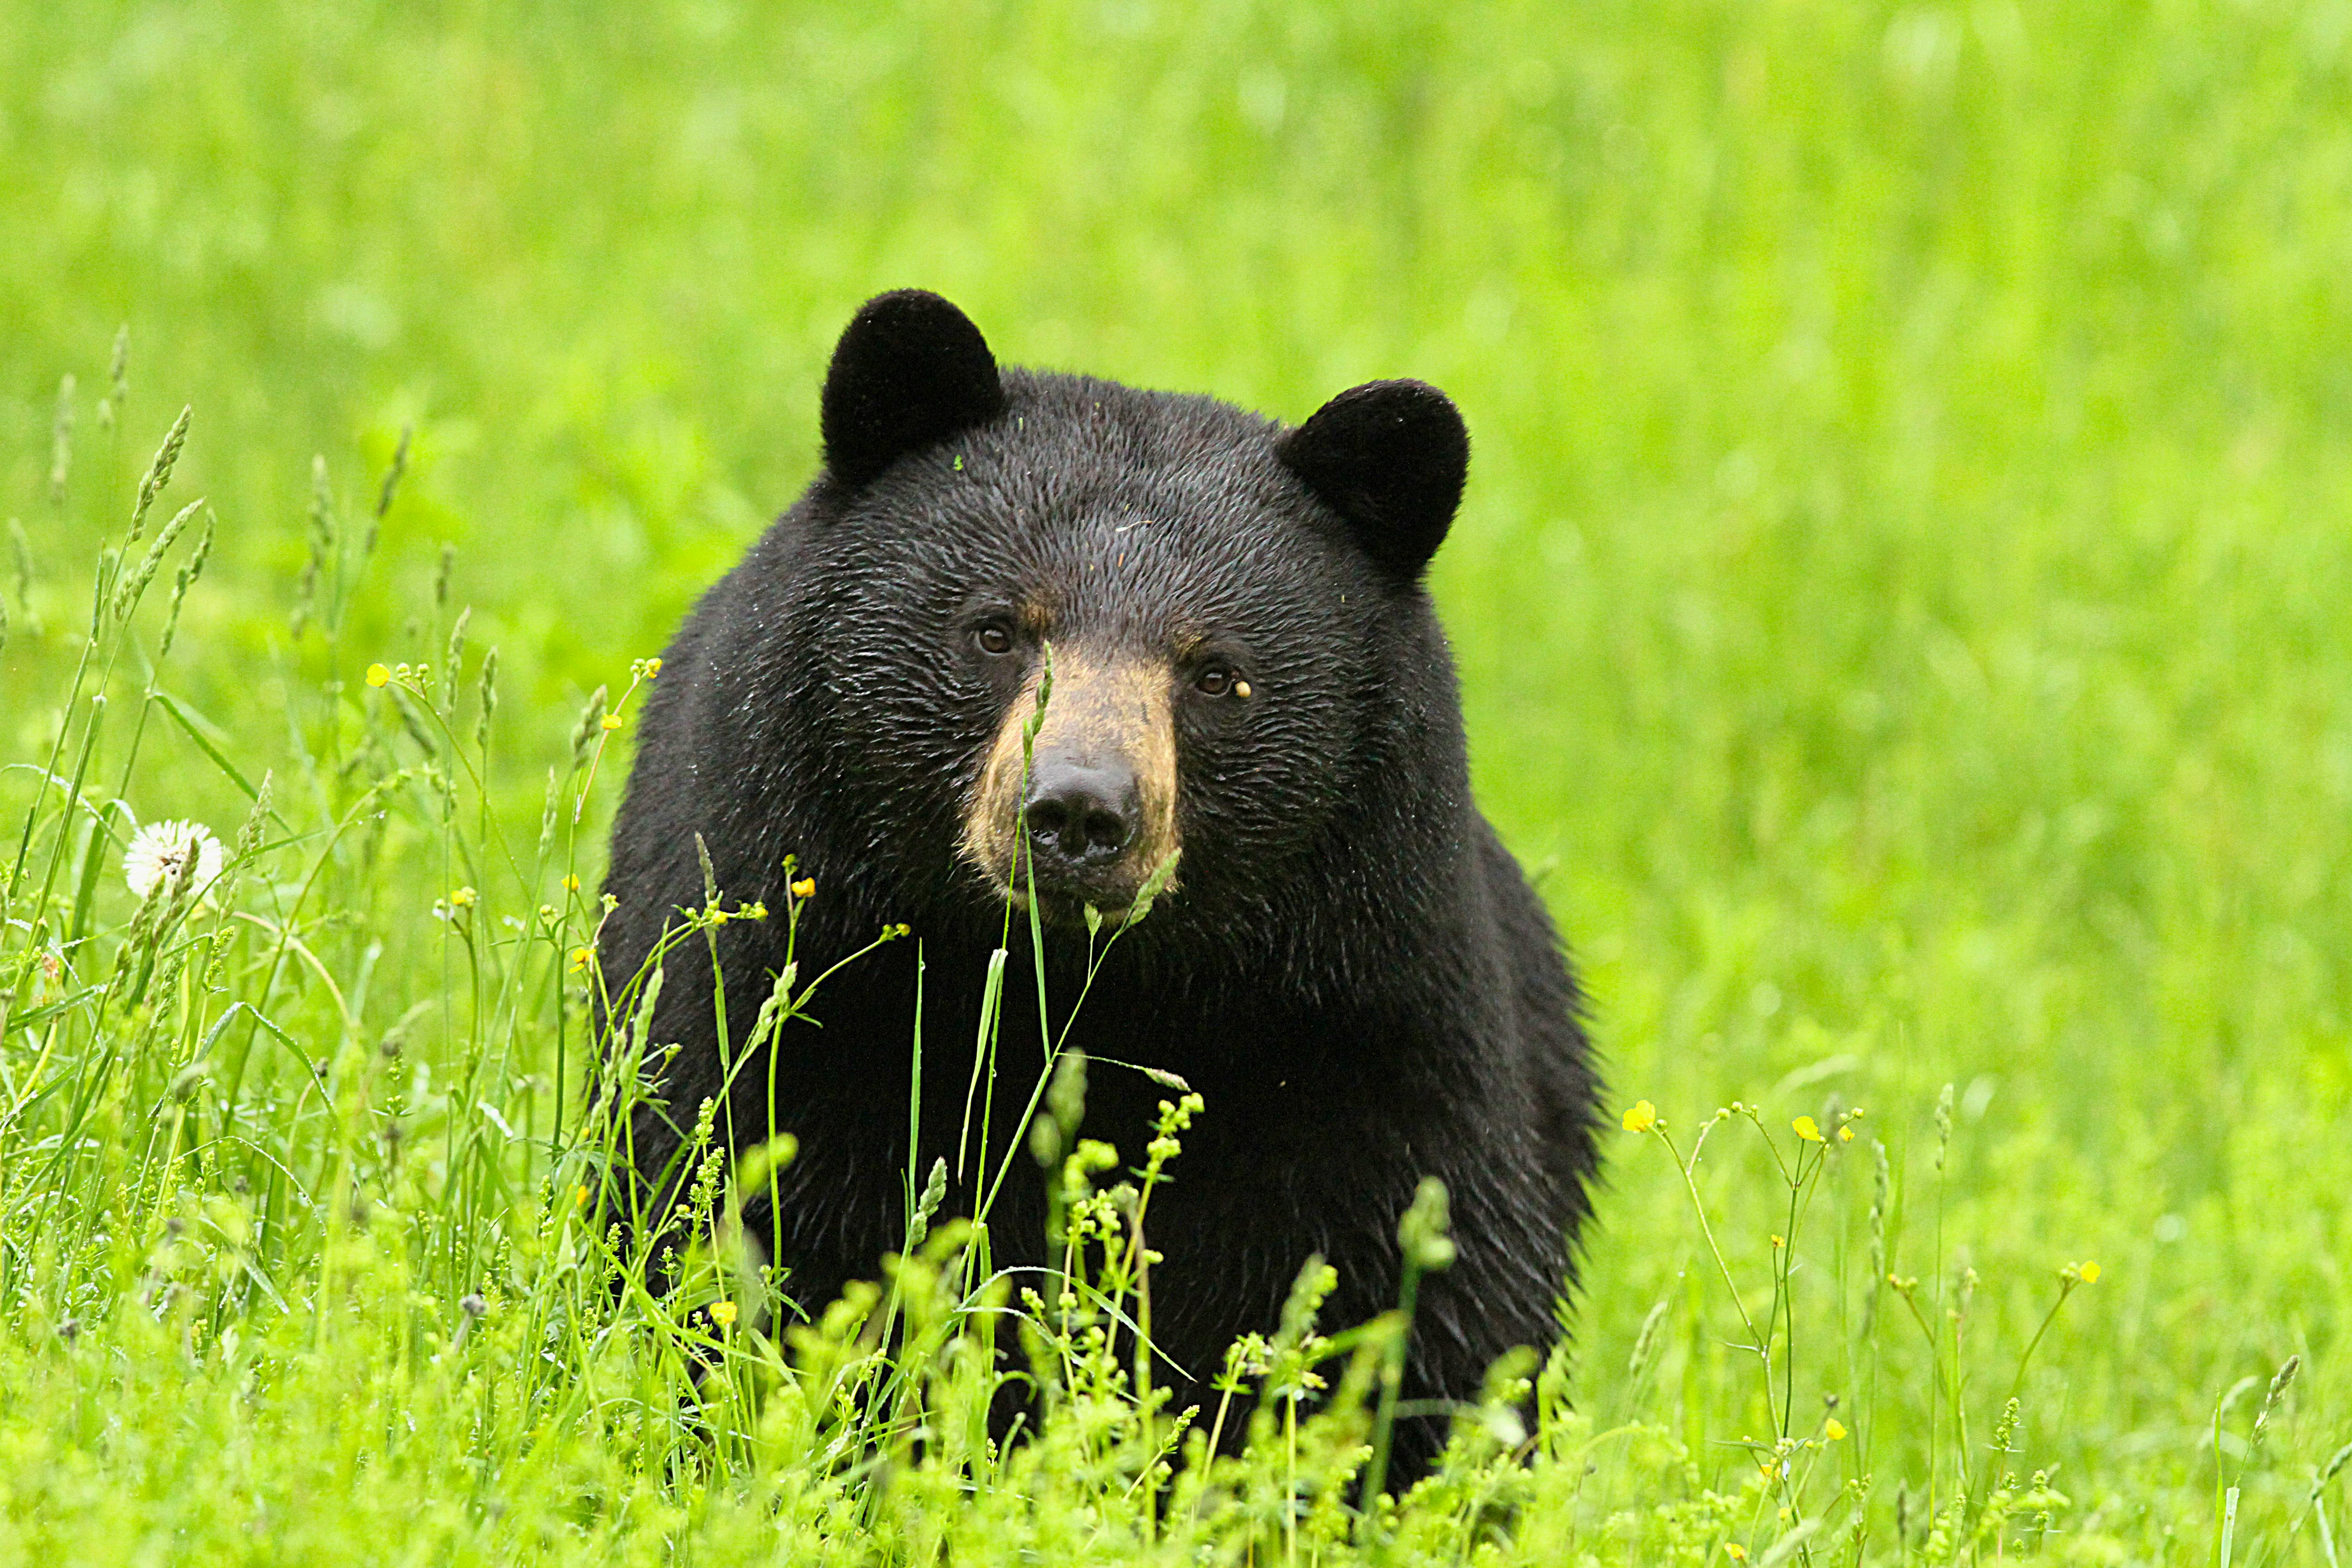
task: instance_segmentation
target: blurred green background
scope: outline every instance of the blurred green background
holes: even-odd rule
[[[0,656],[0,749],[12,761],[45,749],[96,542],[90,531],[184,402],[196,410],[178,495],[209,494],[225,526],[219,560],[189,605],[185,694],[257,756],[279,743],[285,687],[417,656],[444,542],[478,641],[502,647],[508,745],[526,811],[586,691],[661,646],[682,610],[809,477],[824,356],[860,299],[919,284],[963,304],[1004,359],[1217,395],[1294,421],[1352,382],[1410,374],[1454,395],[1476,443],[1468,500],[1433,580],[1459,655],[1481,799],[1542,883],[1590,973],[1612,1085],[1685,1127],[1735,1095],[1780,1116],[1862,1102],[1907,1193],[1899,1265],[1930,1274],[1935,1096],[1957,1086],[1943,1261],[1984,1275],[1985,1338],[2012,1357],[2070,1258],[2105,1265],[2044,1351],[2027,1419],[2101,1530],[2158,1539],[2209,1484],[2211,1403],[2238,1378],[2306,1355],[2278,1449],[2292,1474],[2349,1436],[2352,910],[2352,4],[1618,4],[976,6],[8,4],[0,35],[0,516],[20,516],[39,573]],[[1696,1240],[1667,1162],[1624,1138],[1591,1247],[1581,1364],[1599,1404],[1653,1300],[1683,1301]],[[356,512],[406,426],[416,458],[336,670],[292,647],[284,609],[303,560],[313,451]],[[215,774],[156,762],[143,814],[238,816]],[[79,375],[69,507],[48,501],[58,375]],[[119,438],[95,426],[110,341],[129,322],[131,389]]]

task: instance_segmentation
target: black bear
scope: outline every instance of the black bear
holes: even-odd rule
[[[1152,1209],[1154,1335],[1181,1402],[1197,1400],[1237,1334],[1272,1328],[1300,1266],[1319,1252],[1339,1272],[1326,1322],[1360,1322],[1395,1303],[1401,1266],[1397,1223],[1424,1175],[1448,1185],[1458,1260],[1424,1285],[1402,1393],[1419,1401],[1474,1398],[1488,1363],[1511,1346],[1552,1342],[1595,1163],[1596,1080],[1577,987],[1545,910],[1472,799],[1451,656],[1421,579],[1461,500],[1469,441],[1454,405],[1428,384],[1390,380],[1343,392],[1295,430],[1212,399],[998,366],[979,329],[944,299],[910,289],[869,300],[843,333],[822,393],[823,470],[804,495],[703,599],[665,654],[614,838],[600,963],[616,985],[706,888],[698,837],[726,897],[785,907],[788,854],[816,886],[798,926],[798,973],[811,976],[898,921],[915,933],[833,974],[804,1025],[727,1077],[703,939],[670,956],[649,1037],[681,1047],[632,1136],[639,1174],[661,1172],[708,1098],[736,1148],[789,1131],[799,1142],[775,1205],[746,1228],[780,1243],[787,1294],[814,1312],[904,1240],[919,948],[924,1047],[917,1168],[958,1149],[988,962],[1013,921],[995,1137],[1016,1128],[1042,1057],[1027,907],[1041,917],[1052,1026],[1063,1029],[1087,967],[1089,908],[1112,930],[1156,868],[1176,866],[1150,914],[1112,946],[1067,1037],[1093,1058],[1084,1131],[1138,1157],[1166,1087],[1121,1063],[1181,1075],[1207,1102]],[[735,1045],[784,963],[779,918],[716,933]],[[1045,1262],[1045,1188],[1024,1154],[989,1215],[998,1264]],[[1398,1434],[1403,1472],[1427,1462],[1444,1426],[1426,1419]],[[1003,1147],[967,1170],[946,1211],[970,1206]],[[1049,644],[1053,686],[1024,762]]]

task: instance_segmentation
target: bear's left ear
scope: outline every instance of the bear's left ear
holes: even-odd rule
[[[1362,384],[1336,396],[1277,444],[1278,457],[1314,493],[1345,518],[1358,544],[1381,566],[1403,581],[1417,579],[1442,542],[1459,506],[1470,452],[1466,430],[1455,406],[1436,388],[1414,380],[1392,380]]]
[[[851,486],[863,486],[901,456],[992,417],[1006,405],[995,360],[980,330],[953,304],[933,292],[906,289],[869,299],[846,327],[835,351],[822,395],[821,428],[826,465],[835,478]]]

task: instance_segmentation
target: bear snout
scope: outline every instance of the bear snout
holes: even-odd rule
[[[1125,910],[1154,871],[1176,850],[1176,760],[1169,688],[1173,673],[1162,661],[1095,655],[1082,647],[1058,652],[1050,692],[1039,715],[1040,671],[1004,713],[968,806],[961,851],[1007,897],[1024,900],[1033,876],[1047,912],[1058,921],[1077,916],[1087,904],[1108,915]]]

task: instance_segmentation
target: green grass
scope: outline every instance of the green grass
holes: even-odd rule
[[[1115,1],[1034,10],[8,5],[0,29],[0,521],[20,520],[30,578],[0,542],[0,1550],[9,1561],[942,1560],[1392,1561],[1854,1561],[2218,1562],[2239,1563],[2337,1562],[2352,1488],[2315,1478],[2352,1435],[2352,637],[2351,28],[2336,5],[1180,6]],[[623,754],[604,758],[576,829],[573,726],[809,475],[824,356],[860,298],[904,283],[936,287],[971,310],[1004,358],[1217,394],[1295,419],[1356,380],[1415,374],[1454,394],[1477,443],[1469,497],[1434,580],[1461,661],[1479,790],[1587,963],[1616,1101],[1653,1100],[1678,1148],[1736,1099],[1790,1159],[1793,1119],[1867,1110],[1791,1190],[1745,1117],[1715,1128],[1689,1188],[1662,1141],[1617,1134],[1569,1358],[1546,1371],[1531,1464],[1472,1419],[1447,1473],[1391,1519],[1351,1521],[1336,1481],[1372,1431],[1381,1329],[1360,1340],[1362,1394],[1293,1442],[1281,1415],[1303,1341],[1275,1347],[1231,1418],[1268,1405],[1264,1442],[1149,1504],[1153,1429],[1051,1303],[1039,1352],[1066,1396],[1036,1445],[968,1458],[949,1436],[986,1395],[952,1259],[898,1280],[911,1349],[860,1361],[849,1321],[772,1352],[739,1324],[700,1421],[677,1400],[699,1300],[610,1300],[598,1241],[575,1214],[584,1026],[569,971]],[[265,772],[271,794],[226,907],[142,921],[118,871],[128,821],[192,817],[235,840]],[[159,439],[185,404],[189,441],[128,563],[189,500],[205,498],[126,626],[89,608]],[[218,534],[159,660],[174,575],[212,515]],[[407,706],[361,680],[373,661],[434,667]],[[1783,1426],[1812,1441],[1768,1488],[1752,1455]],[[481,653],[495,645],[497,712],[477,741]],[[362,551],[403,430],[408,470]],[[108,346],[129,323],[128,394],[116,400]],[[458,679],[442,689],[455,618],[471,605]]]

